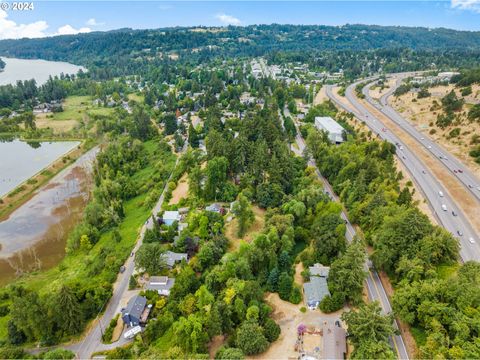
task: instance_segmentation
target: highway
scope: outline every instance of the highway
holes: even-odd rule
[[[366,282],[368,297],[371,301],[378,301],[384,313],[388,314],[392,312],[392,309],[389,300],[379,276],[373,268],[370,261],[368,259],[365,265],[365,270],[367,274]],[[322,182],[323,183],[324,191],[333,201],[340,202],[339,198],[334,192],[332,187],[325,177],[323,177],[318,168],[314,159],[310,159],[307,164],[313,167],[317,175]],[[395,335],[390,338],[390,342],[392,347],[395,351],[399,359],[409,359],[405,344],[401,335]],[[292,147],[292,150],[298,155],[302,156],[306,147],[305,142],[300,133],[296,119],[292,117],[288,109],[285,107],[284,112],[285,116],[289,116],[293,119],[297,132],[295,139],[297,144],[298,148]],[[346,225],[346,238],[350,243],[356,235],[356,231],[355,229],[349,220],[345,211],[342,211],[341,216]],[[396,319],[394,325],[400,332]]]
[[[408,72],[407,74],[398,74],[394,76],[397,80],[395,86],[388,90],[378,101],[372,98],[369,93],[369,89],[375,82],[370,83],[365,86],[362,91],[369,103],[376,108],[400,127],[436,158],[452,173],[479,202],[480,200],[480,181],[463,163],[450,153],[444,150],[441,146],[424,134],[419,131],[388,104],[388,100],[405,77],[409,76]]]
[[[433,214],[441,225],[459,239],[460,245],[460,255],[463,261],[474,260],[480,260],[480,250],[478,242],[478,237],[466,217],[449,195],[447,191],[444,187],[421,161],[417,157],[415,153],[415,149],[410,149],[378,119],[364,106],[358,101],[355,95],[355,89],[356,85],[369,79],[358,81],[347,87],[345,95],[352,107],[347,106],[337,99],[332,90],[332,86],[326,86],[326,92],[327,96],[340,107],[346,111],[352,113],[359,119],[365,123],[368,127],[382,139],[390,142],[396,145],[398,158],[403,164],[409,172],[418,189],[421,190],[431,209]],[[452,211],[456,212],[457,216],[452,215]]]

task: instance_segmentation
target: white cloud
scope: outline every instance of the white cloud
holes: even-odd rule
[[[91,19],[87,20],[86,25],[91,26],[101,26],[106,24],[103,22],[97,22],[95,18],[89,18]]]
[[[47,36],[45,32],[48,27],[47,22],[43,21],[37,21],[32,23],[26,24],[18,24],[13,21],[8,19],[8,14],[4,11],[0,9],[0,39],[14,39],[26,37],[32,38],[35,37],[42,37]]]
[[[39,38],[48,36],[63,35],[71,35],[81,33],[87,33],[93,31],[88,27],[82,27],[77,29],[68,24],[60,27],[58,29],[55,33],[46,32],[49,27],[47,22],[43,20],[38,21],[26,24],[18,24],[14,21],[8,19],[8,14],[4,11],[0,9],[0,39],[4,39],[33,38]]]
[[[451,0],[451,7],[463,10],[470,10],[475,12],[480,13],[480,0]]]
[[[59,28],[58,29],[56,33],[52,35],[72,35],[80,33],[86,33],[91,32],[91,29],[87,27],[82,27],[78,29],[73,28],[72,26],[67,24]]]
[[[219,14],[215,16],[222,24],[227,25],[233,25],[237,26],[241,24],[241,21],[233,16],[225,14]]]

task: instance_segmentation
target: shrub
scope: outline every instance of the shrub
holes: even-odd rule
[[[279,326],[275,321],[270,318],[268,318],[265,323],[264,328],[264,334],[267,339],[269,342],[273,342],[278,339],[279,336],[281,332],[281,330]]]

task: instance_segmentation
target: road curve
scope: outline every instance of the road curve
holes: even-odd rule
[[[332,92],[332,87],[327,85],[326,92],[328,97],[345,111],[353,113],[356,117],[362,121],[375,133],[382,139],[390,142],[396,145],[398,158],[410,173],[413,180],[422,192],[428,203],[434,215],[442,226],[459,240],[460,244],[460,256],[463,261],[476,260],[480,260],[480,248],[478,244],[478,237],[464,214],[449,195],[444,187],[421,161],[417,157],[414,151],[410,149],[378,119],[364,106],[358,101],[354,93],[356,85],[362,82],[372,80],[371,78],[355,82],[346,89],[346,96],[353,107],[346,106],[340,101],[336,97]],[[453,216],[452,211],[456,212],[457,216]],[[444,205],[446,210],[441,209]],[[457,232],[461,231],[461,235]]]
[[[409,74],[396,74],[395,76],[397,79],[395,86],[388,90],[378,101],[372,98],[369,93],[369,89],[376,81],[369,83],[361,90],[367,101],[373,106],[399,126],[422,146],[441,162],[444,167],[453,175],[458,179],[477,201],[480,201],[480,181],[472,172],[468,167],[464,165],[461,161],[438,144],[426,135],[417,130],[415,127],[390,106],[388,100],[401,83],[404,78]]]
[[[368,298],[373,301],[378,301],[382,309],[383,313],[388,314],[392,312],[392,309],[387,295],[379,276],[372,266],[369,260],[366,261],[364,268],[367,274],[366,282],[367,288]],[[395,335],[390,338],[390,344],[395,351],[399,359],[409,359],[405,344],[401,335]],[[324,191],[333,201],[340,202],[332,187],[327,180],[320,172],[314,159],[310,159],[308,164],[314,168],[317,175],[324,185]],[[356,231],[355,229],[349,220],[346,213],[342,210],[341,216],[346,224],[346,238],[350,243],[356,235]],[[295,139],[299,149],[292,148],[293,151],[299,155],[302,155],[306,147],[305,141],[300,134],[297,121],[295,119],[294,122],[297,132]],[[284,111],[285,117],[291,117],[289,110],[285,109]],[[400,332],[396,319],[394,325]]]

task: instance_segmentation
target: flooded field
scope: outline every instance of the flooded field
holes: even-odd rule
[[[67,236],[81,217],[88,198],[89,190],[91,186],[91,164],[99,148],[94,148],[83,155],[73,164],[58,174],[45,186],[37,191],[32,198],[12,213],[8,218],[0,223],[0,284],[4,284],[25,272],[51,268],[59,263],[65,254],[65,247]]]
[[[16,139],[12,141],[0,141],[0,197],[5,195],[46,167],[54,161],[67,153],[79,145],[79,141],[34,142],[24,142]]]

